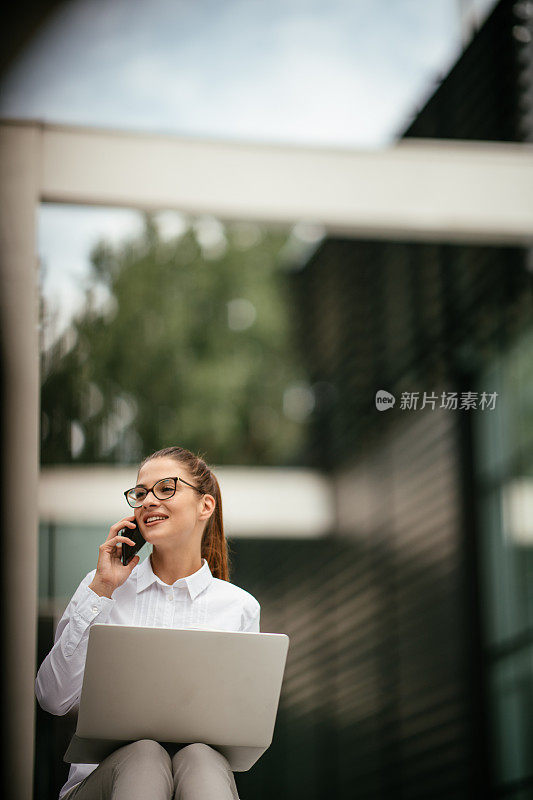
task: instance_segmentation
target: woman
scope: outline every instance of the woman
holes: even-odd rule
[[[220,489],[216,478],[202,459],[179,447],[170,447],[154,453],[141,463],[135,487],[125,494],[135,513],[111,526],[107,540],[100,546],[97,566],[80,584],[58,625],[54,646],[41,665],[36,678],[36,695],[42,709],[62,716],[79,704],[90,627],[93,622],[178,628],[201,627],[241,631],[259,631],[260,606],[256,599],[228,581],[227,543],[224,535]],[[234,778],[227,761],[221,754],[204,744],[191,744],[171,752],[152,740],[141,740],[118,749],[98,765],[72,764],[67,782],[60,792],[60,800],[201,800],[239,800]],[[125,567],[120,558],[122,543],[134,544],[130,537],[118,535],[122,528],[135,528],[135,522],[153,549],[151,556],[139,565],[138,555]]]

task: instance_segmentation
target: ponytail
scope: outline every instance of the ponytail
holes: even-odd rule
[[[228,581],[229,579],[229,559],[228,546],[224,532],[221,494],[219,485],[217,479],[211,471],[211,474],[215,489],[214,494],[216,505],[213,513],[208,520],[203,534],[202,543],[202,557],[206,559],[208,563],[213,576]]]

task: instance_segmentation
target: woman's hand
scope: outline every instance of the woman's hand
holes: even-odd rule
[[[99,548],[99,554],[95,576],[89,587],[97,594],[101,596],[106,596],[110,598],[114,590],[124,583],[140,560],[138,555],[133,557],[127,566],[123,565],[121,560],[122,548],[122,541],[134,546],[134,541],[128,537],[117,535],[122,528],[135,528],[134,515],[125,518],[111,526],[107,539]]]

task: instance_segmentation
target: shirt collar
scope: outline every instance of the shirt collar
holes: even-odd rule
[[[207,560],[202,558],[202,567],[193,574],[178,580],[171,586],[176,587],[186,587],[192,600],[194,600],[210,584],[213,579]],[[168,584],[166,584],[153,572],[151,564],[150,556],[135,568],[135,572],[137,577],[137,593],[142,592],[154,582],[168,588]]]

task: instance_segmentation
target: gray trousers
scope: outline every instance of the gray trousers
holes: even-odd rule
[[[101,762],[95,770],[80,783],[68,792],[63,800],[239,800],[234,777],[227,761],[221,754],[207,745],[199,743],[184,746],[172,755],[156,741],[143,739],[121,747]]]

